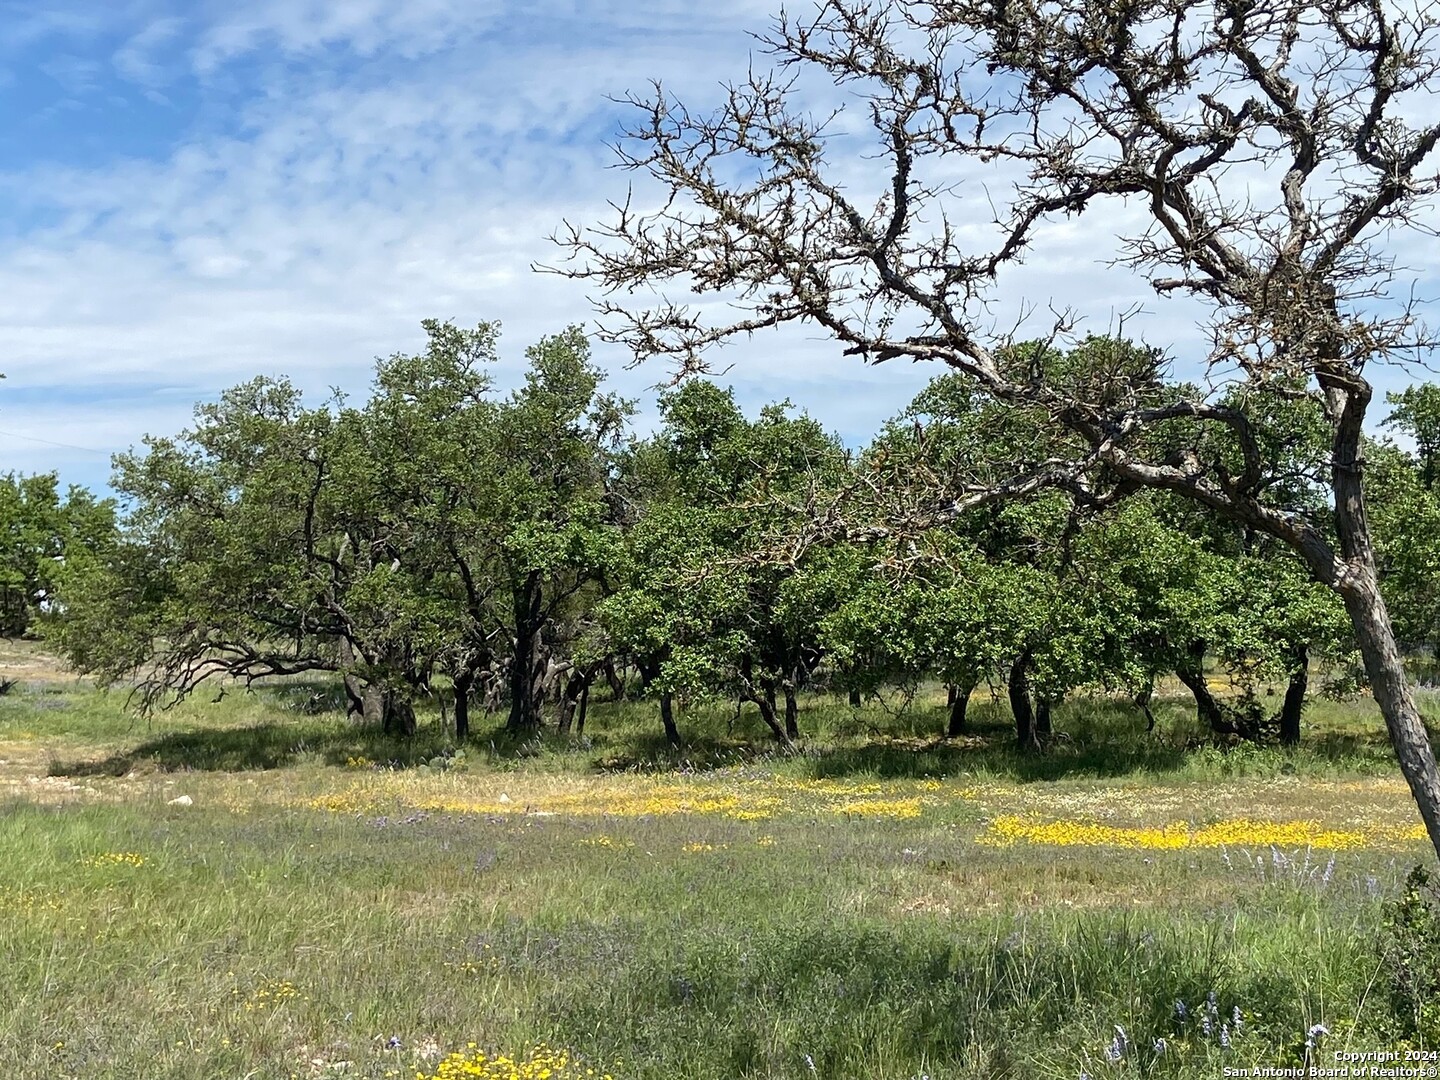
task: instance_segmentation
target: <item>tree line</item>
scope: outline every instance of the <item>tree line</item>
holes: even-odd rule
[[[493,385],[499,328],[427,321],[425,350],[380,361],[363,405],[338,395],[312,407],[287,380],[255,379],[198,408],[191,428],[116,458],[113,484],[124,512],[75,488],[61,503],[52,476],[0,482],[7,524],[0,591],[8,631],[22,632],[38,617],[75,667],[107,683],[132,682],[143,710],[178,700],[209,680],[337,672],[354,714],[397,734],[414,731],[416,702],[436,698],[459,739],[469,736],[472,709],[503,713],[511,732],[583,730],[592,686],[623,694],[628,678],[654,700],[668,741],[682,742],[676,702],[723,698],[754,709],[780,745],[800,737],[798,694],[809,685],[860,696],[933,678],[949,686],[948,736],[965,734],[970,695],[985,682],[1005,688],[1022,745],[1043,745],[1056,703],[1080,688],[1102,688],[1128,696],[1147,717],[1157,679],[1177,675],[1214,732],[1295,743],[1315,657],[1324,657],[1338,691],[1362,679],[1347,611],[1286,544],[1165,491],[1142,491],[1102,508],[1057,486],[936,516],[936,493],[988,488],[1076,450],[1044,410],[1001,405],[960,372],[940,375],[863,447],[851,449],[788,401],[746,416],[730,390],[698,377],[661,393],[655,431],[636,432],[633,404],[606,392],[583,332],[573,326],[530,347],[523,385],[505,395]],[[1392,398],[1391,427],[1416,448],[1369,440],[1371,508],[1395,630],[1411,649],[1433,650],[1440,635],[1439,388],[1423,384]],[[1317,520],[1333,512],[1325,494],[1329,454],[1323,415],[1299,397],[1235,402],[1265,447],[1262,483],[1271,497]],[[1100,381],[1116,369],[1161,365],[1157,352],[1116,338],[1089,338],[1068,351],[1038,342],[1012,348],[1006,362],[1058,381]],[[1155,435],[1168,453],[1240,469],[1243,448],[1225,432],[1180,419]],[[1240,697],[1216,697],[1204,678],[1207,657],[1239,680]],[[1288,689],[1273,715],[1258,690],[1276,680]]]

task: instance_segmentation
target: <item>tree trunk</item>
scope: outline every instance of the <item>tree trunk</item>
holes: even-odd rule
[[[777,718],[776,703],[776,687],[773,679],[765,679],[761,681],[761,686],[757,688],[753,674],[753,662],[750,656],[746,655],[741,658],[740,670],[742,685],[740,700],[748,700],[757,705],[762,719],[780,744],[787,749],[792,748],[793,744]]]
[[[386,701],[384,716],[384,731],[388,734],[408,738],[414,736],[417,726],[413,705],[410,701],[400,697],[392,691],[387,691],[385,695]]]
[[[541,584],[538,571],[531,571],[516,590],[514,598],[516,636],[510,671],[511,699],[507,730],[514,732],[538,730],[542,723],[543,688],[545,668],[541,634],[543,629]]]
[[[968,702],[974,688],[973,684],[964,685],[951,684],[948,691],[949,711],[946,733],[947,739],[963,736],[967,731],[967,722]]]
[[[569,735],[571,730],[576,702],[576,698],[571,696],[569,681],[567,681],[567,685],[557,705],[556,716],[556,732],[561,735]]]
[[[1426,727],[1414,701],[1372,564],[1341,588],[1341,594],[1352,620],[1373,696],[1385,720],[1388,734],[1405,778],[1419,809],[1432,845],[1440,856],[1440,773]]]
[[[338,643],[338,653],[340,662],[345,672],[341,678],[347,700],[347,716],[358,715],[365,719],[364,682],[351,671],[358,659],[352,642],[347,637],[340,637]]]
[[[777,717],[774,687],[770,686],[766,693],[750,695],[750,700],[756,704],[760,712],[762,719],[780,744],[788,748],[792,746],[792,742]]]
[[[501,657],[492,661],[492,666],[481,671],[477,677],[481,688],[481,706],[488,716],[498,712],[503,702],[505,690],[509,683],[511,662],[509,658]]]
[[[360,692],[362,703],[362,717],[366,726],[385,731],[388,711],[385,692],[376,684],[363,684]]]
[[[674,748],[680,748],[681,740],[674,719],[672,694],[668,691],[663,691],[660,697],[660,714],[666,737],[667,743]]]
[[[1337,420],[1331,454],[1336,533],[1340,543],[1338,557],[1312,543],[1297,545],[1317,576],[1339,592],[1352,622],[1374,698],[1382,714],[1401,769],[1419,809],[1433,848],[1440,856],[1440,773],[1426,727],[1417,710],[1379,585],[1376,560],[1368,525],[1363,486],[1363,420],[1372,394],[1364,381],[1340,381],[1322,372],[1316,375]]]
[[[596,669],[593,665],[585,668],[576,667],[571,670],[567,678],[560,704],[557,722],[557,728],[561,734],[569,734],[577,707],[582,698],[588,694],[588,689],[596,674]]]
[[[1142,712],[1147,721],[1146,732],[1152,732],[1156,725],[1156,719],[1151,708],[1155,686],[1153,679],[1138,693],[1134,697],[1135,704]]]
[[[1295,666],[1291,671],[1279,718],[1280,740],[1283,745],[1294,746],[1300,743],[1302,716],[1308,684],[1308,648],[1301,644],[1296,650],[1294,662]]]
[[[528,635],[529,641],[517,642],[517,654],[512,660],[510,671],[510,709],[506,727],[513,732],[535,730],[542,726],[543,681],[544,675],[543,663],[536,663],[540,650],[539,633]]]
[[[611,695],[612,702],[617,702],[625,699],[625,679],[618,673],[613,657],[607,657],[604,662],[604,673]]]
[[[470,731],[469,714],[469,693],[475,677],[474,670],[467,669],[453,677],[454,693],[455,737],[457,742],[463,742],[468,739]]]
[[[1017,743],[1023,748],[1034,748],[1038,747],[1034,723],[1035,719],[1030,699],[1028,674],[1027,669],[1032,655],[1027,650],[1015,660],[1011,667],[1008,680],[1008,694],[1016,729]]]
[[[576,732],[577,736],[583,736],[588,706],[588,700],[590,689],[590,684],[588,681],[582,689],[581,695],[578,706],[578,711],[576,719]]]
[[[366,683],[361,694],[363,703],[362,714],[367,725],[377,728],[385,734],[406,737],[414,736],[416,728],[416,720],[413,708],[410,702],[401,698],[392,690],[373,683]]]
[[[1205,641],[1195,641],[1187,648],[1185,659],[1176,666],[1176,673],[1181,682],[1189,689],[1196,701],[1198,717],[1213,731],[1219,734],[1236,735],[1249,739],[1255,738],[1258,733],[1245,724],[1232,719],[1233,713],[1223,708],[1210,691],[1203,672],[1203,662],[1206,649]]]
[[[852,708],[860,708],[862,704],[862,700],[861,691],[856,687],[851,687],[848,692],[848,705]]]
[[[1037,740],[1042,742],[1053,734],[1051,717],[1052,709],[1052,701],[1046,697],[1037,697],[1035,712],[1035,731]]]
[[[783,693],[785,701],[785,729],[787,737],[792,740],[799,738],[798,721],[798,705],[796,689],[793,681],[787,680],[783,686]]]

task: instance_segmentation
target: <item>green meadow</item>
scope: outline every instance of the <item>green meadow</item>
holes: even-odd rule
[[[1067,702],[1055,719],[1064,735],[1043,756],[1013,751],[1007,709],[985,694],[972,707],[975,735],[944,742],[941,692],[851,709],[839,698],[803,699],[801,750],[776,754],[757,718],[727,706],[681,708],[684,750],[666,749],[651,702],[594,703],[584,737],[514,742],[482,733],[456,749],[430,713],[412,740],[389,740],[350,723],[322,683],[209,693],[145,723],[29,646],[6,645],[0,662],[17,683],[0,701],[0,1073],[17,1078],[612,1077],[616,1080],[727,1080],[731,1078],[1218,1077],[1224,1067],[1334,1065],[1336,1052],[1391,1050],[1440,1065],[1440,1016],[1428,994],[1440,947],[1433,911],[1404,879],[1427,855],[1417,816],[1368,703],[1314,703],[1301,748],[1217,747],[1202,739],[1186,699],[1165,696],[1152,734],[1132,709],[1098,697]]]

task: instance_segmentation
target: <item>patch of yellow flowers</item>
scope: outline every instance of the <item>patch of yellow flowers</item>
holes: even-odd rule
[[[912,798],[882,799],[877,798],[852,800],[840,803],[831,808],[844,816],[878,819],[906,820],[920,817],[923,811],[924,799],[916,797]]]
[[[267,979],[259,983],[243,1001],[240,1007],[247,1012],[259,1012],[269,1010],[295,1000],[307,1000],[290,980]],[[238,998],[242,995],[240,989],[231,989],[232,997]]]
[[[1350,850],[1424,838],[1423,826],[1352,831],[1331,828],[1310,821],[1270,822],[1239,819],[1198,826],[1176,821],[1159,827],[1123,827],[1075,821],[1034,821],[1015,816],[1004,816],[995,818],[977,841],[992,846],[1007,846],[1020,843],[1055,846],[1098,846],[1150,850],[1176,850],[1192,848],[1255,847],[1307,847],[1324,850]]]
[[[609,1073],[601,1073],[577,1060],[569,1051],[552,1049],[544,1044],[538,1044],[521,1057],[514,1058],[504,1055],[490,1056],[472,1044],[464,1051],[452,1053],[437,1063],[433,1073],[416,1072],[416,1080],[589,1080],[613,1080]]]
[[[689,815],[722,817],[743,822],[769,820],[779,813],[811,811],[871,819],[909,820],[921,816],[926,806],[935,802],[938,783],[928,781],[921,796],[898,796],[874,782],[778,779],[764,784],[750,783],[728,789],[698,785],[663,784],[638,788],[549,793],[525,799],[475,797],[463,793],[396,789],[388,792],[384,781],[353,784],[345,790],[315,796],[300,803],[307,808],[338,813],[377,812],[389,802],[399,801],[412,810],[462,814],[528,814],[632,818]],[[973,793],[961,792],[958,797],[967,798]]]
[[[0,887],[0,910],[13,910],[27,915],[44,910],[58,911],[64,907],[63,901],[56,895],[3,887]]]
[[[82,865],[93,867],[120,865],[138,867],[144,865],[147,861],[145,856],[136,852],[105,852],[81,860]]]

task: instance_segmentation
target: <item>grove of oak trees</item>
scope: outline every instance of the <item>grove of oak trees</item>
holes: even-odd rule
[[[284,381],[254,380],[197,409],[193,428],[118,459],[114,483],[127,508],[118,528],[108,503],[93,513],[105,523],[67,543],[49,501],[30,499],[30,521],[3,553],[11,574],[33,566],[29,609],[77,667],[112,683],[132,681],[142,709],[182,698],[208,679],[338,672],[354,713],[399,735],[413,731],[418,698],[452,709],[456,738],[469,736],[472,703],[505,715],[510,731],[583,730],[591,689],[603,676],[610,695],[626,693],[626,670],[657,703],[667,740],[680,744],[676,700],[725,699],[750,705],[780,744],[799,737],[799,692],[815,682],[858,696],[937,677],[951,688],[947,735],[965,735],[970,694],[983,683],[1005,689],[1021,744],[1038,748],[1049,738],[1052,707],[1079,687],[1105,688],[1133,699],[1146,716],[1156,681],[1174,674],[1193,693],[1199,718],[1219,734],[1296,743],[1314,655],[1343,670],[1355,639],[1342,605],[1285,545],[1167,492],[1142,492],[1102,508],[1055,488],[977,505],[920,529],[893,525],[956,475],[993,482],[1016,463],[1074,452],[1073,439],[1038,411],[995,402],[962,373],[942,374],[856,454],[787,402],[746,417],[730,391],[698,378],[660,394],[658,428],[635,432],[629,404],[604,393],[583,335],[572,329],[531,347],[524,386],[503,396],[491,384],[498,329],[427,322],[427,349],[379,362],[370,399],[355,407],[339,396],[312,408]],[[1379,443],[1378,533],[1407,644],[1433,649],[1440,627],[1434,583],[1440,496],[1425,479],[1425,458]],[[1299,512],[1324,514],[1324,423],[1314,403],[1296,399],[1248,420],[1268,448],[1264,481]],[[1147,350],[1094,338],[1069,351],[1025,345],[1024,362],[1075,373],[1122,352],[1147,363]],[[1208,657],[1239,679],[1239,699],[1212,695],[1203,666]],[[815,513],[860,513],[890,525],[844,535]],[[1279,679],[1290,688],[1273,716],[1256,690]],[[1417,422],[1406,409],[1421,387],[1397,399],[1396,425],[1413,437]],[[1193,444],[1218,457],[1239,452],[1200,431]],[[97,505],[73,492],[72,507]],[[49,477],[28,486],[54,492]]]
[[[822,328],[844,352],[875,363],[900,358],[938,363],[966,375],[979,391],[1012,408],[1037,410],[1074,436],[1073,452],[1022,462],[1005,477],[942,477],[922,506],[884,521],[851,507],[822,517],[828,532],[853,536],[939,523],[983,502],[1052,488],[1099,507],[1144,491],[1169,492],[1288,546],[1343,603],[1401,769],[1440,854],[1440,768],[1408,682],[1385,600],[1366,495],[1365,422],[1374,394],[1366,371],[1393,359],[1423,359],[1431,345],[1398,251],[1430,235],[1440,126],[1428,88],[1440,74],[1440,12],[1378,0],[826,0],[798,19],[783,14],[765,39],[776,64],[730,87],[713,111],[696,111],[664,94],[632,98],[639,118],[618,149],[623,164],[652,183],[605,225],[569,227],[559,238],[574,261],[565,272],[598,285],[606,335],[644,356],[671,356],[685,373],[706,370],[713,345],[792,321]],[[1043,252],[1050,222],[1106,209],[1135,214],[1133,230],[1117,237],[1113,273],[1143,275],[1160,298],[1184,294],[1208,312],[1210,383],[1230,386],[1229,400],[1167,380],[1164,365],[1117,350],[1113,363],[1059,371],[1016,355],[1012,342],[989,331],[998,277],[1011,263]],[[1268,449],[1247,407],[1297,399],[1312,401],[1328,433],[1328,494],[1321,507],[1293,507],[1267,479]],[[800,96],[809,75],[830,81],[862,105],[871,137],[837,161],[827,115],[808,109]],[[647,307],[633,300],[669,286],[729,302],[717,323],[671,298]],[[846,182],[857,162],[875,181],[858,189]],[[1074,325],[1068,313],[1052,329],[1058,340]]]

